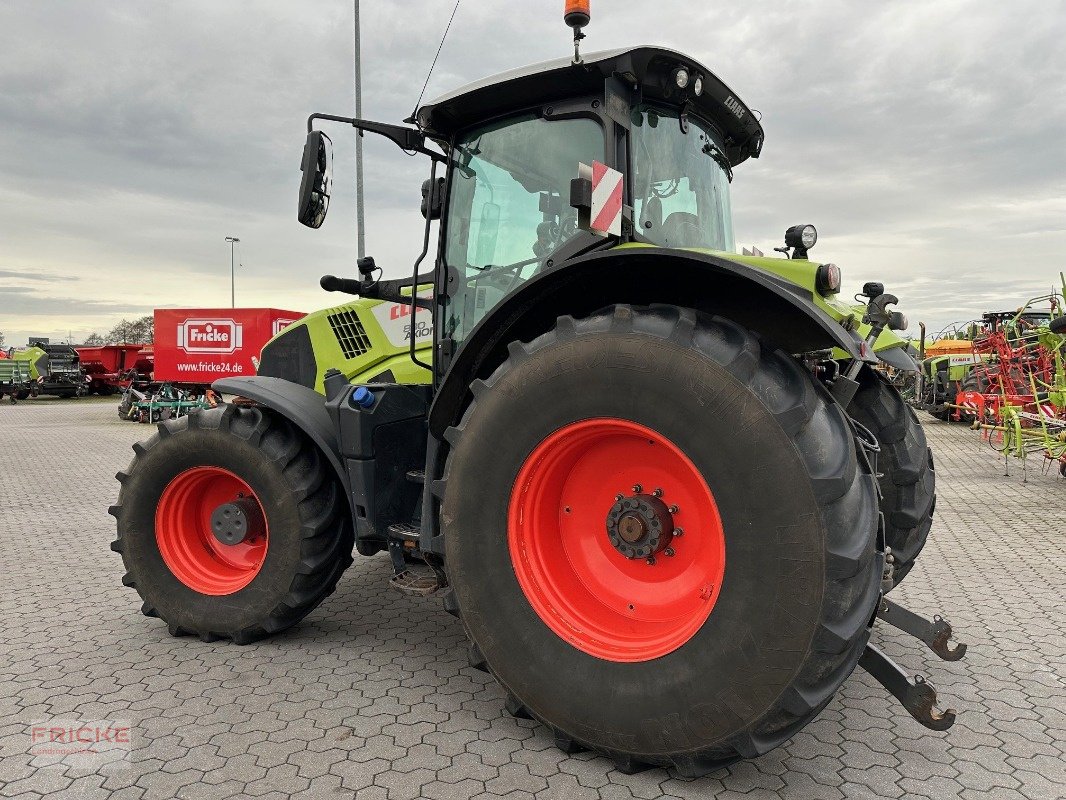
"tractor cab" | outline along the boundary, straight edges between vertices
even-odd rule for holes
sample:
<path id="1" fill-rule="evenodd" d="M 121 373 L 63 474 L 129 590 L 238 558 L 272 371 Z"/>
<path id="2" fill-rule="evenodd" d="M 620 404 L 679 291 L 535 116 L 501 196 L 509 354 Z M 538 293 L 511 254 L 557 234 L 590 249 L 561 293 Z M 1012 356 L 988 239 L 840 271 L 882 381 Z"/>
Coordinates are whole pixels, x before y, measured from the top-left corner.
<path id="1" fill-rule="evenodd" d="M 691 58 L 656 46 L 593 53 L 579 64 L 563 59 L 514 71 L 467 86 L 422 106 L 416 116 L 419 126 L 450 155 L 445 227 L 441 239 L 441 267 L 447 271 L 449 291 L 442 335 L 459 343 L 487 310 L 523 282 L 569 255 L 621 241 L 725 251 L 734 250 L 729 191 L 733 165 L 759 152 L 764 132 L 752 114 L 714 74 Z M 591 192 L 581 193 L 581 166 L 602 165 L 602 171 L 589 180 Z"/>
<path id="2" fill-rule="evenodd" d="M 576 257 L 626 243 L 732 252 L 734 247 L 729 190 L 733 167 L 762 150 L 763 130 L 755 115 L 719 78 L 693 58 L 661 47 L 645 46 L 592 53 L 578 63 L 565 59 L 538 64 L 481 80 L 422 105 L 413 117 L 418 130 L 314 114 L 310 121 L 300 205 L 300 222 L 316 228 L 325 220 L 331 179 L 329 139 L 310 127 L 315 119 L 338 120 L 389 137 L 402 147 L 431 155 L 433 172 L 423 189 L 428 243 L 431 220 L 441 218 L 436 269 L 438 339 L 444 342 L 442 368 L 485 314 L 529 280 Z"/>

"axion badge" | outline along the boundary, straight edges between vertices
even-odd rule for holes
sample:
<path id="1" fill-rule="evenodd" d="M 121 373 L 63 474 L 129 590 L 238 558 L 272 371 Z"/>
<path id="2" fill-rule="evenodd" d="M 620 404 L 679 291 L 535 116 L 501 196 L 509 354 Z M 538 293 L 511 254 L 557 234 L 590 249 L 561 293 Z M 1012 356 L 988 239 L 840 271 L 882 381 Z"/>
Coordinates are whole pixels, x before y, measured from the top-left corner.
<path id="1" fill-rule="evenodd" d="M 242 346 L 242 325 L 230 319 L 189 319 L 177 326 L 177 346 L 189 353 L 231 353 Z"/>

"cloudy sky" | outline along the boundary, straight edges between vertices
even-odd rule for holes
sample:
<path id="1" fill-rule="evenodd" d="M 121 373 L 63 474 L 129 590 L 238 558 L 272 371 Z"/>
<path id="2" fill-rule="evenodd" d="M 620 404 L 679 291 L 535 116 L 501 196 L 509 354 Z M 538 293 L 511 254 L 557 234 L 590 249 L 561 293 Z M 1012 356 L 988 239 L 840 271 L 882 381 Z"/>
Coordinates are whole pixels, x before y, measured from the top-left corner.
<path id="1" fill-rule="evenodd" d="M 352 274 L 355 260 L 354 147 L 350 134 L 336 129 L 337 181 L 330 218 L 320 231 L 305 230 L 294 218 L 305 117 L 311 112 L 353 112 L 352 0 L 249 0 L 214 2 L 147 0 L 4 0 L 0 5 L 0 327 L 10 344 L 23 344 L 29 334 L 75 339 L 161 306 L 228 306 L 230 235 L 240 237 L 237 304 L 310 311 L 336 301 L 316 286 L 321 273 Z M 1059 0 L 919 0 L 794 2 L 783 0 L 658 0 L 654 21 L 643 17 L 650 5 L 636 0 L 595 0 L 586 50 L 657 43 L 690 53 L 713 69 L 762 115 L 768 137 L 762 158 L 739 167 L 733 186 L 737 242 L 771 251 L 789 224 L 814 222 L 821 233 L 814 257 L 840 264 L 850 289 L 879 278 L 902 298 L 902 309 L 933 328 L 1048 291 L 1066 264 L 1066 5 Z M 569 53 L 569 33 L 561 21 L 562 0 L 463 0 L 426 97 L 482 76 Z M 397 123 L 410 113 L 452 6 L 451 0 L 363 0 L 364 116 Z M 418 199 L 426 164 L 370 137 L 366 138 L 367 248 L 390 277 L 407 274 L 422 242 Z"/>

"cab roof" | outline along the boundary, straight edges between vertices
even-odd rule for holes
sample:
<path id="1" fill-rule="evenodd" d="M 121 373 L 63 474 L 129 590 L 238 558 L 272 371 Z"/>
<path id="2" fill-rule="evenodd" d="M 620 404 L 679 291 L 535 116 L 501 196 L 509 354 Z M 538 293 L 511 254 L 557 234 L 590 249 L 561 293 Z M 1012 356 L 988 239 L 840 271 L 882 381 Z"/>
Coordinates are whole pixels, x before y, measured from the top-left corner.
<path id="1" fill-rule="evenodd" d="M 734 166 L 749 157 L 758 157 L 764 138 L 763 128 L 754 114 L 733 91 L 707 68 L 689 56 L 658 46 L 639 46 L 590 53 L 577 65 L 567 58 L 538 63 L 479 80 L 422 105 L 415 114 L 419 126 L 434 138 L 449 139 L 458 131 L 503 115 L 539 105 L 592 94 L 603 95 L 606 78 L 616 75 L 631 87 L 636 87 L 644 100 L 679 106 L 688 101 L 690 113 L 703 118 L 720 129 L 725 140 L 726 155 Z M 673 79 L 673 72 L 682 65 L 690 71 L 690 88 L 697 74 L 702 76 L 704 87 L 700 97 L 678 89 Z"/>

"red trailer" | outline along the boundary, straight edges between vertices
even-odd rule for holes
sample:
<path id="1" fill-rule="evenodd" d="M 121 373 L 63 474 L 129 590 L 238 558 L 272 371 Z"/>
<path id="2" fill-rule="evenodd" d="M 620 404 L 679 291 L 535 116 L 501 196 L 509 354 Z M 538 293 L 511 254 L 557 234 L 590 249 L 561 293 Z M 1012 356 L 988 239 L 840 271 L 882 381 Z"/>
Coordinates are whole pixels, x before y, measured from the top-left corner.
<path id="1" fill-rule="evenodd" d="M 144 378 L 151 379 L 152 364 L 150 358 L 145 355 L 146 346 L 137 344 L 113 344 L 98 346 L 75 346 L 83 370 L 90 379 L 89 392 L 104 395 L 112 394 L 122 390 L 129 384 L 131 369 Z"/>
<path id="2" fill-rule="evenodd" d="M 280 330 L 302 317 L 305 313 L 270 308 L 200 309 L 155 309 L 155 381 L 206 386 L 221 378 L 256 374 L 256 364 L 263 346 Z"/>

